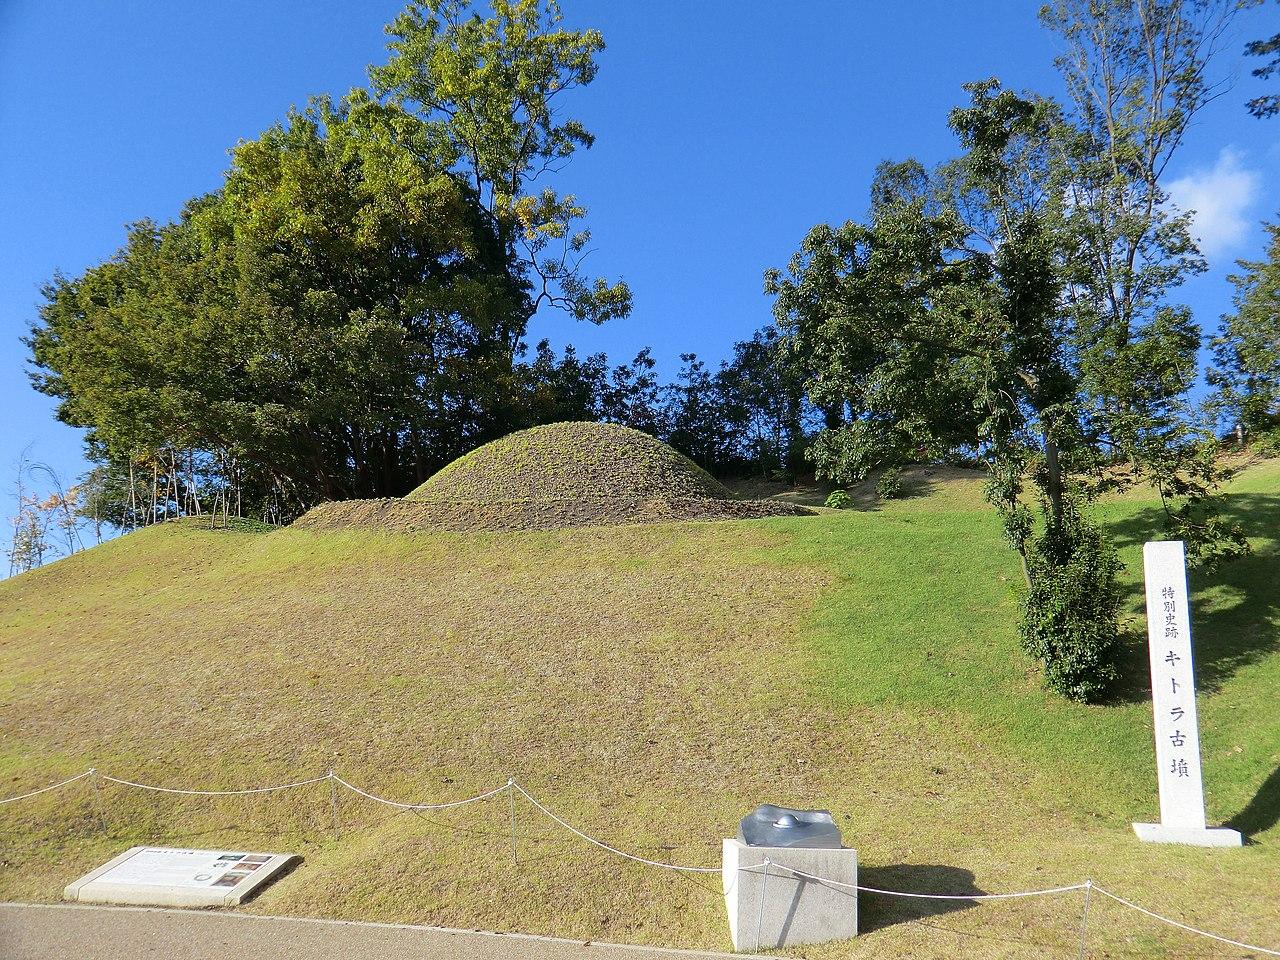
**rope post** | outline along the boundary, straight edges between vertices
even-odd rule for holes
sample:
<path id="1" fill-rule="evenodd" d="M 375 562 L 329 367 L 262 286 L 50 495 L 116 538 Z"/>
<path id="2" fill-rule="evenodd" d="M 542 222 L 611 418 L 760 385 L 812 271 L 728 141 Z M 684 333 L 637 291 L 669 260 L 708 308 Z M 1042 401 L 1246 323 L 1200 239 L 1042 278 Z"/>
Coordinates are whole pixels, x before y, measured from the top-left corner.
<path id="1" fill-rule="evenodd" d="M 759 950 L 762 946 L 762 925 L 765 901 L 767 893 L 767 887 L 771 862 L 767 857 L 763 862 L 764 870 L 763 878 L 758 906 L 755 950 Z"/>
<path id="2" fill-rule="evenodd" d="M 1088 923 L 1091 891 L 1093 887 L 1092 880 L 1088 879 L 1085 884 L 1083 907 L 1080 929 L 1078 960 L 1085 960 L 1086 956 L 1087 942 L 1087 929 Z"/>
<path id="3" fill-rule="evenodd" d="M 89 771 L 93 788 L 94 800 L 94 804 L 100 830 L 105 833 L 107 829 L 107 823 L 104 804 L 101 791 L 101 778 L 95 768 L 90 768 Z"/>
<path id="4" fill-rule="evenodd" d="M 330 786 L 332 813 L 332 822 L 334 838 L 336 840 L 340 839 L 340 829 L 341 823 L 340 819 L 338 795 L 338 786 L 334 769 L 330 768 L 327 774 Z"/>
<path id="5" fill-rule="evenodd" d="M 515 798 L 515 783 L 514 778 L 509 778 L 507 782 L 507 791 L 509 799 L 509 811 L 511 842 L 511 856 L 513 864 L 518 864 L 518 845 L 516 827 Z"/>

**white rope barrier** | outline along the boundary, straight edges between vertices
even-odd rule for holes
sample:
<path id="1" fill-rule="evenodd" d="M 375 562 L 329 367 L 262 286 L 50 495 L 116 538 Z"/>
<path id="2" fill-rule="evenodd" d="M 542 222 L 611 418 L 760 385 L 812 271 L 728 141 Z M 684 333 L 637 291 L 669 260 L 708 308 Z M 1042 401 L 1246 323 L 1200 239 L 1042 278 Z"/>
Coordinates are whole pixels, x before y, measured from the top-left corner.
<path id="1" fill-rule="evenodd" d="M 1254 951 L 1271 956 L 1280 956 L 1280 950 L 1270 949 L 1237 941 L 1196 928 L 1156 913 L 1110 892 L 1094 883 L 1092 889 L 1105 896 L 1129 908 L 1137 911 L 1147 916 L 1178 929 L 1246 950 Z"/>
<path id="2" fill-rule="evenodd" d="M 462 800 L 432 804 L 412 803 L 404 803 L 383 798 L 367 792 L 353 785 L 335 774 L 331 776 L 335 781 L 358 795 L 382 804 L 396 808 L 408 810 L 440 810 L 462 806 L 492 797 L 510 789 L 510 784 L 505 784 L 480 794 Z"/>
<path id="3" fill-rule="evenodd" d="M 23 794 L 3 799 L 0 799 L 0 805 L 3 805 L 36 796 L 40 794 L 56 790 L 83 779 L 92 775 L 94 771 L 86 771 L 82 773 L 57 783 Z"/>
<path id="4" fill-rule="evenodd" d="M 935 900 L 955 900 L 959 901 L 982 900 L 1001 900 L 1034 897 L 1064 893 L 1087 889 L 1087 884 L 1077 884 L 1060 887 L 1021 892 L 994 894 L 947 895 L 927 894 L 889 890 L 857 885 L 857 889 L 862 892 L 889 896 Z M 822 878 L 809 877 L 823 882 L 838 883 L 835 881 L 827 881 Z"/>
<path id="5" fill-rule="evenodd" d="M 311 779 L 278 785 L 243 789 L 218 791 L 170 788 L 140 783 L 113 777 L 103 774 L 98 774 L 102 780 L 121 785 L 153 792 L 198 796 L 235 796 L 270 793 L 307 786 L 327 781 L 328 775 Z"/>
<path id="6" fill-rule="evenodd" d="M 514 779 L 485 792 L 462 800 L 430 804 L 393 801 L 365 791 L 331 771 L 323 776 L 279 785 L 233 790 L 201 790 L 164 787 L 113 777 L 91 769 L 67 779 L 17 796 L 0 799 L 0 806 L 55 791 L 90 777 L 127 787 L 153 792 L 193 796 L 240 796 L 271 793 L 327 782 L 339 784 L 360 796 L 378 803 L 404 810 L 440 810 L 460 807 L 506 793 L 513 797 L 518 792 L 546 817 L 576 836 L 606 851 L 629 860 L 651 866 L 680 872 L 709 874 L 722 872 L 722 868 L 681 865 L 647 858 L 621 850 L 591 836 L 569 823 L 539 801 Z M 738 868 L 745 871 L 778 868 L 803 879 L 871 894 L 905 898 L 948 901 L 987 901 L 1016 899 L 1069 893 L 1082 890 L 1094 891 L 1122 905 L 1157 921 L 1189 933 L 1242 949 L 1280 958 L 1280 951 L 1242 942 L 1200 929 L 1154 912 L 1107 890 L 1092 882 L 1026 891 L 990 894 L 931 894 L 891 890 L 839 881 L 812 874 L 770 861 Z M 514 832 L 514 808 L 512 818 Z"/>
<path id="7" fill-rule="evenodd" d="M 1090 884 L 1086 883 L 1028 891 L 997 894 L 986 894 L 980 893 L 960 895 L 929 894 L 890 890 L 833 880 L 810 874 L 773 862 L 773 866 L 809 880 L 874 894 L 908 898 L 949 901 L 998 900 L 1033 897 L 1064 893 L 1087 889 Z"/>
<path id="8" fill-rule="evenodd" d="M 653 866 L 682 872 L 697 873 L 721 873 L 721 867 L 698 867 L 679 865 L 648 859 L 620 850 L 592 837 L 571 825 L 539 802 L 518 783 L 512 781 L 511 786 L 525 797 L 535 808 L 567 830 L 581 838 L 605 850 L 630 860 Z"/>

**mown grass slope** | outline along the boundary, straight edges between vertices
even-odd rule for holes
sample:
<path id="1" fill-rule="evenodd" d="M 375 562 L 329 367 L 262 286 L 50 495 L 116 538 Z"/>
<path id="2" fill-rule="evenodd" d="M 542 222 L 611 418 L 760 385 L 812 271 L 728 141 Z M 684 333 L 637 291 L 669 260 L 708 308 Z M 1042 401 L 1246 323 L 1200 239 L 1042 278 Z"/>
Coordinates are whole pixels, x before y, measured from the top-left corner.
<path id="1" fill-rule="evenodd" d="M 1138 844 L 1128 824 L 1157 817 L 1149 705 L 1137 680 L 1109 706 L 1077 707 L 1045 694 L 1016 640 L 1018 568 L 971 481 L 943 475 L 917 483 L 918 496 L 872 509 L 798 518 L 491 534 L 249 533 L 170 525 L 139 532 L 0 585 L 0 795 L 17 793 L 95 766 L 117 776 L 192 788 L 249 786 L 338 771 L 357 784 L 392 798 L 451 801 L 516 777 L 560 814 L 611 843 L 661 859 L 712 866 L 740 816 L 761 801 L 832 808 L 873 886 L 949 893 L 998 892 L 1093 880 L 1164 913 L 1247 941 L 1280 948 L 1280 711 L 1280 461 L 1249 468 L 1232 484 L 1228 503 L 1253 537 L 1254 555 L 1212 576 L 1192 576 L 1209 817 L 1249 832 L 1251 845 L 1227 852 Z M 617 860 L 517 806 L 519 863 L 511 863 L 507 800 L 416 816 L 343 796 L 341 839 L 334 839 L 326 784 L 283 796 L 210 800 L 102 789 L 106 829 L 97 820 L 92 791 L 83 785 L 0 809 L 0 899 L 55 900 L 66 881 L 133 843 L 248 846 L 302 852 L 307 862 L 247 909 L 279 913 L 434 923 L 684 946 L 727 946 L 718 875 L 676 875 Z M 1074 896 L 947 906 L 863 896 L 862 938 L 804 953 L 816 957 L 1075 957 L 1081 902 Z M 1090 957 L 1225 957 L 1245 955 L 1165 928 L 1096 898 L 1091 908 Z M 1141 678 L 1140 544 L 1155 528 L 1154 505 L 1134 496 L 1102 507 L 1128 562 L 1134 678 Z"/>

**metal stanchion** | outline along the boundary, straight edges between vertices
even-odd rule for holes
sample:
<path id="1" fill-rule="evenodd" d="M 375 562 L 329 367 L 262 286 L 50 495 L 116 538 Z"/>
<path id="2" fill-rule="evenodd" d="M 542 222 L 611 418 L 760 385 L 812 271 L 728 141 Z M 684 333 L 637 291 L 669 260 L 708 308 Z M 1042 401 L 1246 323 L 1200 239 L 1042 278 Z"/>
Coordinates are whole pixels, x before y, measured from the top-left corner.
<path id="1" fill-rule="evenodd" d="M 1091 879 L 1086 881 L 1084 893 L 1084 898 L 1080 931 L 1078 960 L 1085 960 L 1086 956 L 1087 942 L 1087 931 L 1092 883 Z"/>
<path id="2" fill-rule="evenodd" d="M 514 779 L 509 777 L 507 788 L 509 800 L 509 811 L 511 842 L 511 855 L 513 864 L 518 864 L 518 845 L 516 827 L 515 802 L 515 792 Z"/>
<path id="3" fill-rule="evenodd" d="M 762 922 L 765 903 L 767 892 L 767 886 L 769 875 L 770 860 L 766 858 L 763 863 L 764 871 L 758 908 L 757 919 L 756 941 L 755 948 L 757 950 L 761 949 Z"/>
<path id="4" fill-rule="evenodd" d="M 338 786 L 334 771 L 331 767 L 328 772 L 328 776 L 331 790 L 332 817 L 334 838 L 335 840 L 340 839 L 340 829 L 341 823 L 340 819 L 338 793 Z"/>
<path id="5" fill-rule="evenodd" d="M 105 809 L 105 805 L 102 798 L 101 787 L 101 778 L 95 768 L 90 768 L 91 780 L 93 788 L 95 808 L 100 829 L 104 834 L 107 829 L 107 823 Z"/>

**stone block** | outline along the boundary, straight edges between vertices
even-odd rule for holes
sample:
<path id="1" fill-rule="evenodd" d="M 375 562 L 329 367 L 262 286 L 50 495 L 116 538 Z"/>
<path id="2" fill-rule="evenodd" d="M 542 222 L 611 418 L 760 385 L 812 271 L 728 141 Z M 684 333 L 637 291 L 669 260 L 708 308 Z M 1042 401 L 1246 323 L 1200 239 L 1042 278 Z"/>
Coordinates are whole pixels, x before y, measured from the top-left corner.
<path id="1" fill-rule="evenodd" d="M 857 935 L 857 852 L 850 849 L 778 847 L 750 847 L 735 839 L 724 839 L 722 878 L 733 946 L 737 950 L 753 950 L 813 944 L 849 938 Z M 795 875 L 792 870 L 850 886 L 840 886 Z"/>
<path id="2" fill-rule="evenodd" d="M 1144 842 L 1180 844 L 1207 847 L 1238 847 L 1243 845 L 1242 835 L 1238 831 L 1228 828 L 1211 828 L 1195 825 L 1186 826 L 1143 823 L 1134 823 L 1133 827 L 1139 839 Z"/>

